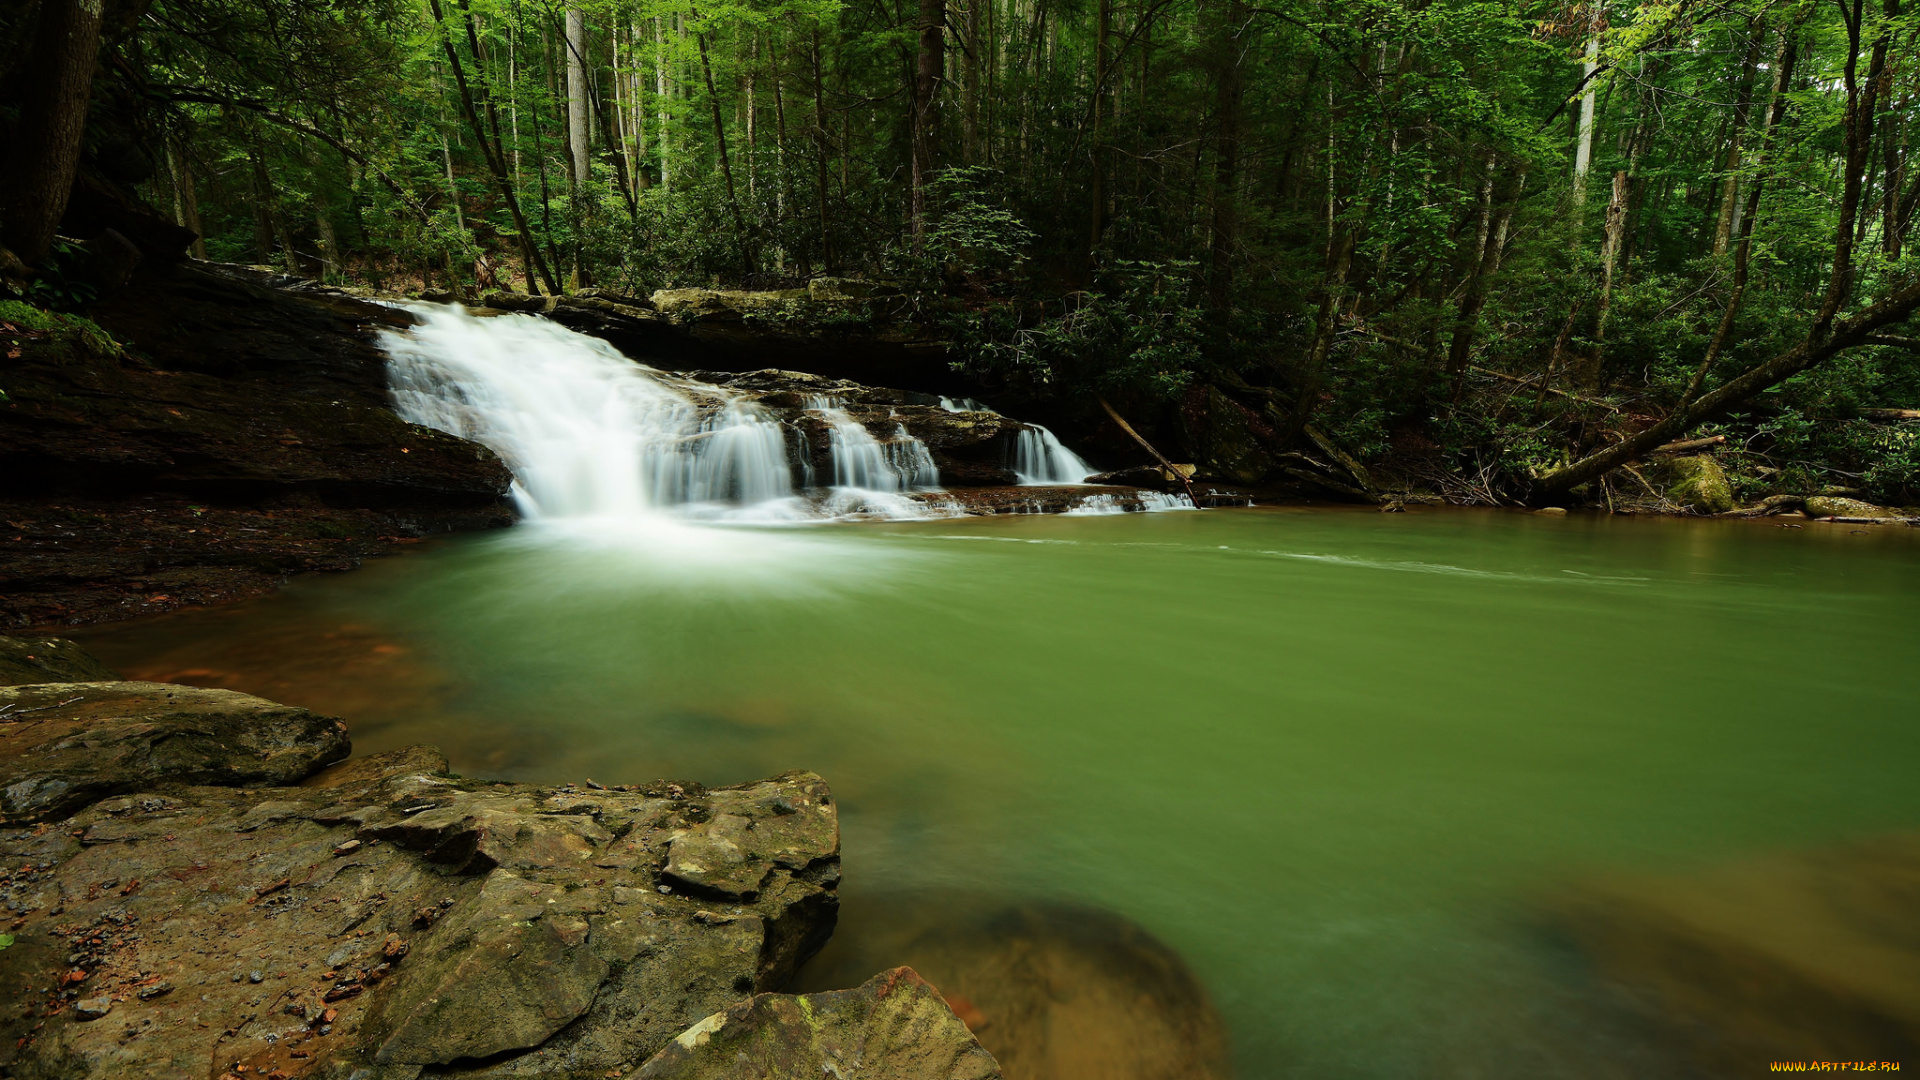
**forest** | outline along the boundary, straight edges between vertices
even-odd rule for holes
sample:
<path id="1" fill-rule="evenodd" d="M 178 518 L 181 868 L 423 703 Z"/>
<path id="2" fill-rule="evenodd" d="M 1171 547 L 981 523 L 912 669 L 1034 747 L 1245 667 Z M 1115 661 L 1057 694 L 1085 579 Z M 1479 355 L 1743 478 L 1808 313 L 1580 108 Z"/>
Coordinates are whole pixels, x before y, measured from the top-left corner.
<path id="1" fill-rule="evenodd" d="M 1897 0 L 1671 0 L 1582 4 L 1512 0 L 581 0 L 39 0 L 0 12 L 8 278 L 29 302 L 83 309 L 87 290 L 63 274 L 61 169 L 104 175 L 198 235 L 193 255 L 387 291 L 564 293 L 593 285 L 639 296 L 666 287 L 780 288 L 831 275 L 885 283 L 951 344 L 952 363 L 981 385 L 1067 401 L 1120 400 L 1128 411 L 1176 409 L 1210 387 L 1243 405 L 1275 446 L 1329 444 L 1363 476 L 1373 468 L 1465 503 L 1599 501 L 1658 494 L 1632 466 L 1659 445 L 1713 438 L 1738 500 L 1829 491 L 1896 505 L 1920 503 L 1920 267 L 1912 250 L 1920 181 L 1912 156 L 1920 105 L 1920 19 Z"/>

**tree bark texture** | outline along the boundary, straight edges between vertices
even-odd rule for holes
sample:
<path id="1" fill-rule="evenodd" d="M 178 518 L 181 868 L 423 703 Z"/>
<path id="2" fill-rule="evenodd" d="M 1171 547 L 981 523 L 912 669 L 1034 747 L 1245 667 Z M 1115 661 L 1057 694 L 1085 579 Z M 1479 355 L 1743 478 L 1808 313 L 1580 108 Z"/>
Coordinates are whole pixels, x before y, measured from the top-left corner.
<path id="1" fill-rule="evenodd" d="M 103 0 L 42 0 L 28 53 L 19 123 L 0 176 L 0 241 L 27 264 L 37 264 L 49 250 L 70 196 L 82 148 L 101 31 Z"/>

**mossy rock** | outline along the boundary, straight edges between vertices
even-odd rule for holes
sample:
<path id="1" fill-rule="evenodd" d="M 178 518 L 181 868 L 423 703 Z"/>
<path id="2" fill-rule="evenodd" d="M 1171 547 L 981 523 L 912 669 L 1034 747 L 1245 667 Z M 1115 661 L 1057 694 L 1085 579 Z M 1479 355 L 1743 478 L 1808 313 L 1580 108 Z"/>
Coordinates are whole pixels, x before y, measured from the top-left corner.
<path id="1" fill-rule="evenodd" d="M 1896 511 L 1855 499 L 1832 496 L 1814 496 L 1807 499 L 1804 508 L 1807 515 L 1813 517 L 1843 517 L 1889 519 L 1897 519 L 1902 516 Z"/>
<path id="2" fill-rule="evenodd" d="M 90 320 L 76 315 L 57 313 L 19 301 L 0 299 L 0 323 L 6 323 L 46 341 L 51 352 L 59 358 L 89 356 L 104 359 L 117 358 L 121 353 L 121 346 L 102 328 Z"/>
<path id="3" fill-rule="evenodd" d="M 1723 513 L 1735 509 L 1736 504 L 1727 476 L 1717 460 L 1707 455 L 1674 457 L 1664 464 L 1663 469 L 1667 481 L 1666 498 L 1700 513 Z"/>

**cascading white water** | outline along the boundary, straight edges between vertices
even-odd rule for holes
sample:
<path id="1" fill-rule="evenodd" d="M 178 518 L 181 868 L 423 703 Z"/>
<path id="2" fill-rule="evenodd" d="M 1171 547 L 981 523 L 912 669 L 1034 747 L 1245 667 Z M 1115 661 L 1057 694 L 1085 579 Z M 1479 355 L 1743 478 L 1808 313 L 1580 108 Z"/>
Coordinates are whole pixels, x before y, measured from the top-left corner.
<path id="1" fill-rule="evenodd" d="M 1013 470 L 1021 485 L 1079 485 L 1095 470 L 1082 459 L 1066 448 L 1050 430 L 1041 425 L 1031 425 L 1019 432 L 1016 440 Z"/>
<path id="2" fill-rule="evenodd" d="M 829 426 L 834 487 L 886 493 L 938 489 L 938 470 L 925 444 L 897 424 L 893 435 L 884 443 L 874 437 L 870 431 L 846 412 L 842 402 L 830 397 L 818 396 L 807 399 L 804 407 L 820 416 Z"/>
<path id="3" fill-rule="evenodd" d="M 940 407 L 946 411 L 955 413 L 964 412 L 982 412 L 998 415 L 995 411 L 983 403 L 969 397 L 954 398 L 942 395 L 939 399 Z"/>
<path id="4" fill-rule="evenodd" d="M 793 494 L 783 429 L 749 402 L 733 402 L 705 417 L 690 397 L 668 383 L 661 374 L 629 360 L 607 344 L 539 318 L 515 314 L 479 319 L 458 307 L 416 308 L 420 323 L 408 332 L 383 334 L 396 410 L 406 420 L 468 438 L 492 448 L 515 473 L 514 496 L 528 519 L 633 518 L 684 504 L 723 502 L 748 505 L 776 502 Z"/>

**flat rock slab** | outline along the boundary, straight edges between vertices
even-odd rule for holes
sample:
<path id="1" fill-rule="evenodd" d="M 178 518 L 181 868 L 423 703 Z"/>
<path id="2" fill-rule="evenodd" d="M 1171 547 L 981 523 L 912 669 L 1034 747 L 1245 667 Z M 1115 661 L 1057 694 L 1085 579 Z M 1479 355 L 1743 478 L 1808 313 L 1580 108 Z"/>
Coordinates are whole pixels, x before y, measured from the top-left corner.
<path id="1" fill-rule="evenodd" d="M 67 815 L 96 800 L 157 783 L 237 786 L 291 784 L 348 755 L 351 747 L 343 721 L 231 691 L 142 682 L 65 682 L 0 687 L 0 826 L 39 822 Z"/>
<path id="2" fill-rule="evenodd" d="M 185 785 L 159 777 L 140 790 L 100 801 L 57 823 L 0 831 L 0 893 L 16 943 L 0 952 L 0 982 L 14 995 L 0 1012 L 0 1075 L 17 1078 L 296 1076 L 411 1080 L 423 1071 L 465 1077 L 600 1077 L 631 1072 L 691 1024 L 751 994 L 780 986 L 830 935 L 837 910 L 838 824 L 830 791 L 808 772 L 722 790 L 666 782 L 614 790 L 478 782 L 445 774 L 445 758 L 427 747 L 335 764 L 299 785 L 250 789 Z M 740 873 L 695 889 L 665 871 L 676 845 L 724 839 L 761 870 L 748 901 Z"/>
<path id="3" fill-rule="evenodd" d="M 740 1002 L 693 1025 L 640 1068 L 641 1080 L 818 1080 L 823 1077 L 858 1077 L 862 1080 L 998 1080 L 1002 1071 L 937 992 L 910 968 L 902 967 L 880 973 L 856 989 L 801 995 L 763 994 Z"/>
<path id="4" fill-rule="evenodd" d="M 1595 882 L 1561 901 L 1561 912 L 1602 973 L 1647 995 L 1713 1070 L 1742 1075 L 1771 1060 L 1911 1061 L 1920 1056 L 1920 834 L 1909 833 L 1815 851 L 1765 856 L 1688 875 L 1621 878 Z"/>

